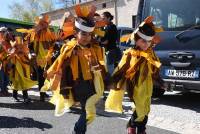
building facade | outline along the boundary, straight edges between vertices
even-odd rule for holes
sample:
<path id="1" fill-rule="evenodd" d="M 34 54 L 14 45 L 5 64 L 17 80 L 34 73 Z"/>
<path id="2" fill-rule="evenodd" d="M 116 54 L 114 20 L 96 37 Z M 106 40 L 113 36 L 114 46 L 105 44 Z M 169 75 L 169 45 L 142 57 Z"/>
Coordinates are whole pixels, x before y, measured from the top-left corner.
<path id="1" fill-rule="evenodd" d="M 97 11 L 100 15 L 101 14 L 105 11 L 109 11 L 114 17 L 114 18 L 113 22 L 118 26 L 133 27 L 134 22 L 133 21 L 133 15 L 134 17 L 137 13 L 138 8 L 139 0 L 89 0 L 80 4 L 83 5 L 90 5 L 92 4 L 96 6 L 97 7 Z M 66 8 L 64 8 L 60 9 L 45 13 L 43 14 L 47 14 L 50 16 L 51 20 L 51 25 L 59 26 L 62 22 L 62 18 L 65 12 L 70 12 L 74 13 L 74 6 Z M 81 1 L 77 0 L 77 4 L 78 3 Z"/>

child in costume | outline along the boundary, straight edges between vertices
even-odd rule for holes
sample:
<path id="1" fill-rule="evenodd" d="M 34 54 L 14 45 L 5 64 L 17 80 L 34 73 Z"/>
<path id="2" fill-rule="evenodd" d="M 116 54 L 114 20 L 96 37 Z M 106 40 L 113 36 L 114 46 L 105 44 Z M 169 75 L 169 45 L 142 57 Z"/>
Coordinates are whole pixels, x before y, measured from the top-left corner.
<path id="1" fill-rule="evenodd" d="M 35 22 L 36 25 L 32 29 L 26 30 L 28 29 L 17 29 L 18 32 L 27 33 L 27 35 L 25 38 L 25 40 L 29 40 L 30 43 L 32 43 L 34 52 L 36 56 L 37 71 L 37 75 L 39 90 L 41 90 L 41 89 L 44 84 L 45 79 L 43 73 L 44 75 L 45 69 L 46 71 L 51 64 L 51 59 L 54 49 L 54 45 L 56 38 L 55 34 L 50 30 L 49 26 L 50 20 L 48 16 L 46 15 L 45 15 L 41 17 L 36 17 Z M 48 95 L 44 92 L 40 92 L 40 99 L 41 101 L 45 101 L 45 96 L 47 96 Z"/>
<path id="2" fill-rule="evenodd" d="M 74 23 L 75 33 L 75 38 L 67 42 L 67 44 L 62 47 L 60 55 L 58 57 L 51 67 L 47 70 L 47 78 L 49 81 L 50 89 L 53 90 L 54 94 L 51 100 L 52 103 L 55 104 L 55 115 L 60 116 L 64 114 L 75 102 L 80 102 L 81 106 L 81 114 L 78 120 L 75 124 L 73 134 L 86 134 L 87 125 L 93 121 L 95 117 L 96 113 L 95 105 L 102 95 L 104 88 L 102 73 L 105 69 L 105 62 L 104 49 L 99 46 L 99 45 L 92 42 L 92 38 L 96 27 L 93 17 L 96 10 L 95 6 L 87 7 L 80 7 L 80 5 L 75 6 L 75 11 L 78 17 L 76 18 Z"/>
<path id="3" fill-rule="evenodd" d="M 29 100 L 28 95 L 27 90 L 37 84 L 37 82 L 30 79 L 30 73 L 31 75 L 30 68 L 30 60 L 28 56 L 29 52 L 28 45 L 25 41 L 24 43 L 21 37 L 15 37 L 15 42 L 11 42 L 12 48 L 9 50 L 7 59 L 6 59 L 8 63 L 7 64 L 6 68 L 9 75 L 9 77 L 12 82 L 13 93 L 13 97 L 18 101 L 19 101 L 18 96 L 18 91 L 22 91 L 23 93 L 23 98 L 25 103 L 29 103 L 30 102 L 30 98 Z"/>
<path id="4" fill-rule="evenodd" d="M 0 27 L 0 95 L 5 96 L 9 96 L 7 87 L 9 83 L 9 79 L 7 73 L 6 75 L 5 66 L 7 61 L 6 60 L 6 56 L 7 58 L 8 51 L 11 47 L 10 40 L 13 40 L 12 36 L 9 35 L 11 35 L 7 28 L 5 27 Z"/>
<path id="5" fill-rule="evenodd" d="M 132 33 L 130 39 L 135 41 L 135 46 L 124 51 L 124 54 L 119 64 L 115 69 L 112 77 L 115 84 L 115 89 L 111 89 L 111 90 L 106 101 L 105 106 L 106 111 L 109 111 L 121 113 L 122 111 L 122 103 L 125 90 L 127 90 L 129 96 L 131 101 L 133 101 L 135 106 L 134 111 L 127 125 L 127 134 L 146 134 L 145 128 L 150 110 L 151 99 L 153 87 L 153 81 L 157 79 L 159 75 L 159 69 L 161 64 L 158 58 L 153 51 L 153 47 L 158 43 L 160 39 L 158 35 L 156 35 L 155 28 L 154 24 L 152 22 L 153 18 L 152 16 L 145 19 L 145 21 L 141 23 L 137 29 Z"/>

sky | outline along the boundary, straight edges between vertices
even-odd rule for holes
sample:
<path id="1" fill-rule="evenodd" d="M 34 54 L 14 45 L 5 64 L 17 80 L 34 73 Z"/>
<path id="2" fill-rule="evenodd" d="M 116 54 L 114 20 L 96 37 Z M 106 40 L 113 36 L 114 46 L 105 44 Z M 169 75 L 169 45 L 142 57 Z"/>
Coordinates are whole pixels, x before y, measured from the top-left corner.
<path id="1" fill-rule="evenodd" d="M 0 12 L 0 18 L 11 18 L 9 7 L 9 5 L 10 5 L 14 2 L 19 3 L 17 2 L 21 3 L 25 0 L 0 0 L 0 7 L 1 5 Z M 58 5 L 57 3 L 56 8 L 59 8 L 59 4 Z"/>
<path id="2" fill-rule="evenodd" d="M 0 13 L 0 17 L 3 18 L 10 18 L 10 16 L 9 7 L 7 6 L 11 5 L 14 1 L 16 2 L 20 2 L 20 3 L 24 0 L 0 0 L 0 6 L 1 4 Z"/>

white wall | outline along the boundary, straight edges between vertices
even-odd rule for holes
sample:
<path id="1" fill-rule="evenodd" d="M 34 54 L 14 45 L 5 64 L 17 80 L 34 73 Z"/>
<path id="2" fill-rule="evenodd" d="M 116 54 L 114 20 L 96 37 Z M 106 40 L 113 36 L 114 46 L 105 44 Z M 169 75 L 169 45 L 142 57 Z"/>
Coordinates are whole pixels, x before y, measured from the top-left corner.
<path id="1" fill-rule="evenodd" d="M 139 1 L 140 0 L 117 0 L 117 11 L 118 15 L 117 13 L 118 17 L 118 26 L 123 26 L 132 27 L 132 16 L 137 14 L 138 7 Z"/>
<path id="2" fill-rule="evenodd" d="M 95 0 L 90 3 L 91 5 L 91 3 L 97 6 L 97 11 L 100 15 L 101 14 L 105 11 L 109 11 L 113 16 L 114 14 L 114 18 L 113 22 L 115 23 L 116 21 L 119 27 L 120 26 L 132 27 L 132 16 L 137 14 L 138 4 L 139 4 L 139 0 L 116 0 L 116 4 L 117 8 L 115 12 L 114 4 L 114 0 Z M 51 25 L 59 25 L 63 15 L 66 10 L 63 9 L 62 11 L 62 9 L 57 11 L 47 13 L 51 18 Z M 106 8 L 102 8 L 102 4 L 105 3 L 106 3 Z"/>

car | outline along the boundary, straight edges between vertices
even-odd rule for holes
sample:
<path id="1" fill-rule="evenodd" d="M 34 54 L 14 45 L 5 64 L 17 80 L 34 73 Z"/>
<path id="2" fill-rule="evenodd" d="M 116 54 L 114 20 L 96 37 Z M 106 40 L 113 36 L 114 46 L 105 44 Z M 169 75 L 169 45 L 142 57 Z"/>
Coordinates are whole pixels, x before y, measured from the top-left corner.
<path id="1" fill-rule="evenodd" d="M 200 38 L 200 28 L 195 27 L 194 29 L 190 28 L 190 30 L 184 30 L 186 31 L 176 32 L 175 36 L 174 33 L 169 33 L 166 35 L 162 35 L 165 33 L 161 33 L 161 37 L 166 37 L 162 40 L 161 44 L 156 47 L 156 52 L 160 59 L 162 63 L 162 68 L 161 66 L 160 74 L 166 84 L 169 91 L 175 91 L 173 90 L 180 91 L 200 91 L 200 44 L 199 46 Z M 173 45 L 169 45 L 169 42 L 173 43 L 171 44 Z"/>
<path id="2" fill-rule="evenodd" d="M 157 55 L 160 59 L 162 65 L 160 69 L 160 75 L 165 84 L 164 85 L 165 89 L 169 91 L 180 91 L 184 92 L 191 91 L 200 92 L 200 13 L 200 7 L 199 9 L 200 1 L 198 0 L 165 0 L 167 1 L 159 0 L 140 0 L 138 8 L 138 13 L 134 16 L 132 16 L 133 20 L 133 25 L 134 23 L 136 28 L 146 17 L 150 16 L 154 17 L 153 23 L 155 24 L 155 28 L 161 28 L 164 30 L 160 30 L 158 34 L 159 34 L 161 38 L 161 42 L 154 48 Z M 163 86 L 160 87 L 156 85 L 153 85 L 157 88 L 154 88 L 153 94 L 160 95 L 160 98 L 164 93 L 163 89 L 162 91 Z"/>
<path id="3" fill-rule="evenodd" d="M 130 43 L 128 43 L 124 41 L 123 42 L 119 40 L 124 36 L 129 35 L 132 33 L 134 29 L 129 27 L 117 27 L 118 33 L 117 45 L 118 45 L 121 51 L 122 51 L 130 47 L 131 47 L 132 44 Z"/>

